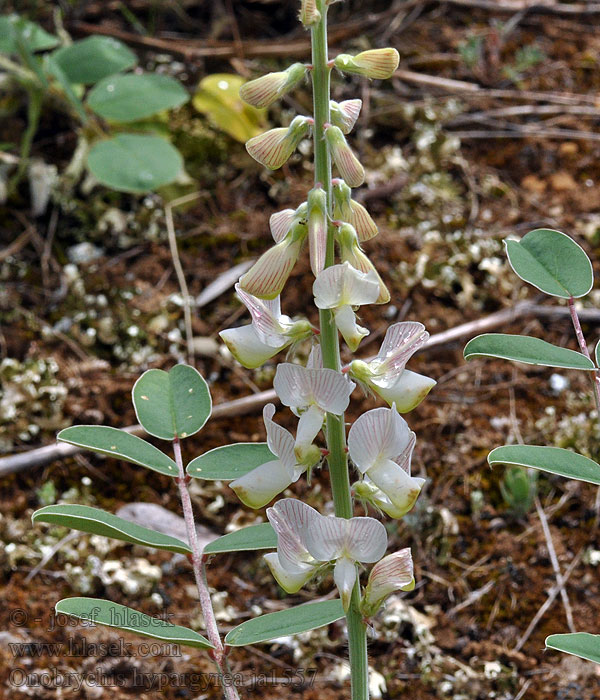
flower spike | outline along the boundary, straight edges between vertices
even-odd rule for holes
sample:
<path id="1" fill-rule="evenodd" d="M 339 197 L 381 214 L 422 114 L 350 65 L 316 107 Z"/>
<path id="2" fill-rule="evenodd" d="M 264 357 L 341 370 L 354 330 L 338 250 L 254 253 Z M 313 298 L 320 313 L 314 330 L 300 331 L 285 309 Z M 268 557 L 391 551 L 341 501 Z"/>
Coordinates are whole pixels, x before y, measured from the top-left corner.
<path id="1" fill-rule="evenodd" d="M 379 287 L 379 294 L 375 303 L 380 304 L 387 303 L 390 299 L 390 295 L 389 291 L 373 265 L 369 259 L 364 253 L 360 247 L 358 236 L 356 231 L 351 224 L 345 223 L 338 228 L 337 238 L 340 245 L 340 249 L 342 260 L 349 263 L 358 270 L 366 274 L 373 273 L 378 281 Z"/>
<path id="2" fill-rule="evenodd" d="M 239 93 L 241 98 L 247 103 L 257 108 L 265 108 L 269 106 L 278 99 L 291 90 L 303 79 L 307 71 L 307 67 L 301 63 L 294 63 L 284 71 L 274 72 L 270 73 L 248 82 L 241 86 Z"/>
<path id="3" fill-rule="evenodd" d="M 327 210 L 327 196 L 322 187 L 317 187 L 309 192 L 307 205 L 308 209 L 308 236 L 311 268 L 315 277 L 323 270 L 325 263 L 327 240 L 328 219 Z"/>
<path id="4" fill-rule="evenodd" d="M 365 207 L 351 198 L 351 188 L 341 179 L 337 178 L 332 180 L 334 205 L 333 214 L 336 219 L 351 224 L 354 228 L 357 234 L 359 242 L 361 243 L 374 237 L 378 232 L 378 228 Z"/>
<path id="5" fill-rule="evenodd" d="M 326 128 L 325 137 L 330 149 L 332 157 L 343 179 L 352 187 L 358 187 L 363 184 L 365 176 L 363 167 L 348 145 L 341 129 L 337 126 L 330 125 Z"/>
<path id="6" fill-rule="evenodd" d="M 389 79 L 398 67 L 399 61 L 399 54 L 397 50 L 393 48 L 383 48 L 381 49 L 367 50 L 354 56 L 347 54 L 341 54 L 336 57 L 334 64 L 340 71 L 358 74 L 375 79 Z"/>
<path id="7" fill-rule="evenodd" d="M 387 597 L 398 590 L 405 591 L 413 590 L 415 584 L 413 564 L 410 548 L 406 548 L 385 557 L 376 563 L 370 573 L 364 597 L 361 603 L 361 613 L 369 619 L 375 615 Z"/>
<path id="8" fill-rule="evenodd" d="M 280 294 L 297 260 L 307 232 L 306 226 L 299 224 L 290 231 L 284 239 L 268 250 L 262 255 L 249 271 L 242 276 L 239 281 L 240 288 L 249 294 L 260 299 L 273 299 Z"/>
<path id="9" fill-rule="evenodd" d="M 266 167 L 272 170 L 280 168 L 290 157 L 302 139 L 306 136 L 313 121 L 310 117 L 297 116 L 288 127 L 275 128 L 250 139 L 246 144 L 247 151 L 253 158 Z"/>
<path id="10" fill-rule="evenodd" d="M 352 130 L 359 116 L 362 105 L 362 99 L 353 99 L 344 101 L 339 103 L 333 100 L 330 101 L 330 115 L 332 124 L 339 127 L 344 134 L 349 134 Z"/>

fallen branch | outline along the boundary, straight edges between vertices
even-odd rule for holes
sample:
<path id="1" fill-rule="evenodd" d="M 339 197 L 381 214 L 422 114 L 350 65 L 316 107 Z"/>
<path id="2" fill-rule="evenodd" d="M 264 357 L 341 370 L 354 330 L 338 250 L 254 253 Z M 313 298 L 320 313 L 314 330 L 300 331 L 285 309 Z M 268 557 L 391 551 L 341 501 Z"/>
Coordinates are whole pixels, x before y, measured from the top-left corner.
<path id="1" fill-rule="evenodd" d="M 529 316 L 552 318 L 569 318 L 569 309 L 562 307 L 547 307 L 524 301 L 511 308 L 491 314 L 484 318 L 468 322 L 431 336 L 421 350 L 426 350 L 442 345 L 450 344 L 464 338 L 491 331 L 524 317 Z M 18 454 L 0 458 L 0 477 L 30 468 L 45 465 L 55 460 L 73 456 L 83 451 L 83 449 L 66 443 L 56 443 Z M 213 406 L 212 418 L 217 419 L 243 415 L 262 408 L 268 402 L 279 401 L 275 391 L 272 389 Z M 581 320 L 585 322 L 600 323 L 600 311 L 593 309 L 585 309 L 578 312 Z M 140 424 L 123 428 L 128 432 L 138 435 L 145 434 Z"/>

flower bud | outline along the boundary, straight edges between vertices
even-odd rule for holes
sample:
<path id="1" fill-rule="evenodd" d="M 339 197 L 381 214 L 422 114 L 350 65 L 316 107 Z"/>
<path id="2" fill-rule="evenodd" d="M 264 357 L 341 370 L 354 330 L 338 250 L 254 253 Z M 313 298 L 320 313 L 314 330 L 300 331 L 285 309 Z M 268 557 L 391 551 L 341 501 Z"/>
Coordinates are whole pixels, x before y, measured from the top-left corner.
<path id="1" fill-rule="evenodd" d="M 334 208 L 333 210 L 334 218 L 351 224 L 356 231 L 359 242 L 363 242 L 372 238 L 378 233 L 378 228 L 365 207 L 351 198 L 351 190 L 343 180 L 339 179 L 332 180 L 333 188 Z"/>
<path id="2" fill-rule="evenodd" d="M 327 212 L 327 196 L 325 191 L 320 187 L 316 187 L 308 193 L 308 237 L 311 269 L 315 277 L 324 269 L 326 253 L 327 243 L 328 217 Z"/>
<path id="3" fill-rule="evenodd" d="M 352 187 L 359 187 L 364 181 L 365 174 L 363 167 L 348 145 L 341 129 L 336 126 L 330 125 L 326 128 L 325 137 L 330 149 L 332 157 L 343 179 Z"/>
<path id="4" fill-rule="evenodd" d="M 297 116 L 291 123 L 289 127 L 274 128 L 249 140 L 246 144 L 247 151 L 253 158 L 266 167 L 273 170 L 280 168 L 290 157 L 300 142 L 306 135 L 313 120 L 307 117 Z"/>
<path id="5" fill-rule="evenodd" d="M 301 0 L 301 10 L 300 8 L 299 18 L 302 24 L 306 27 L 311 27 L 317 24 L 321 19 L 321 14 L 317 8 L 316 0 Z"/>
<path id="6" fill-rule="evenodd" d="M 282 290 L 297 260 L 307 232 L 306 226 L 299 224 L 293 228 L 283 240 L 265 252 L 247 273 L 241 277 L 239 283 L 241 288 L 249 294 L 262 299 L 274 299 Z"/>
<path id="7" fill-rule="evenodd" d="M 362 100 L 358 99 L 351 99 L 340 103 L 330 100 L 330 116 L 331 122 L 334 126 L 338 126 L 344 134 L 349 134 L 353 128 L 359 116 L 362 104 Z"/>
<path id="8" fill-rule="evenodd" d="M 286 209 L 271 215 L 269 223 L 272 236 L 276 243 L 280 242 L 296 224 L 304 222 L 307 215 L 307 203 L 303 202 L 296 210 L 290 209 Z"/>
<path id="9" fill-rule="evenodd" d="M 376 303 L 381 304 L 389 302 L 390 296 L 388 289 L 377 272 L 374 266 L 361 249 L 359 243 L 356 231 L 351 224 L 344 223 L 338 230 L 337 238 L 340 246 L 342 261 L 349 262 L 352 267 L 366 274 L 374 272 L 379 283 L 379 287 L 380 291 Z"/>
<path id="10" fill-rule="evenodd" d="M 294 63 L 284 71 L 274 72 L 265 75 L 244 84 L 240 89 L 239 93 L 241 98 L 247 103 L 257 108 L 265 108 L 269 106 L 278 99 L 291 90 L 302 80 L 306 73 L 307 69 L 305 65 L 301 63 Z"/>
<path id="11" fill-rule="evenodd" d="M 370 78 L 379 79 L 385 79 L 391 77 L 398 67 L 399 61 L 399 55 L 396 49 L 388 47 L 389 48 L 376 49 L 364 51 L 355 56 L 347 54 L 341 54 L 336 57 L 334 63 L 337 68 L 341 71 L 363 75 Z"/>
<path id="12" fill-rule="evenodd" d="M 364 597 L 361 603 L 361 613 L 369 619 L 375 615 L 387 597 L 398 590 L 407 591 L 413 590 L 415 585 L 413 569 L 413 563 L 410 548 L 406 548 L 385 557 L 375 564 L 370 573 Z"/>

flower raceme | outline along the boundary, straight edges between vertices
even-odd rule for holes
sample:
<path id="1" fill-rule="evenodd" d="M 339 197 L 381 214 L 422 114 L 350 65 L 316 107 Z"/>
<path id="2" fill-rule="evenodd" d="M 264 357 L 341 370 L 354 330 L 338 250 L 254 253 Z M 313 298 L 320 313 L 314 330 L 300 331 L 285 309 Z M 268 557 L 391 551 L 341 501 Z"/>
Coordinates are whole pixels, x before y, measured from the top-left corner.
<path id="1" fill-rule="evenodd" d="M 254 469 L 243 476 L 236 479 L 229 484 L 243 503 L 252 508 L 260 508 L 267 504 L 278 494 L 294 482 L 309 468 L 313 467 L 321 459 L 321 452 L 316 446 L 312 445 L 305 451 L 301 462 L 297 459 L 294 449 L 294 438 L 290 432 L 273 421 L 276 407 L 272 404 L 267 404 L 263 410 L 263 418 L 267 435 L 267 443 L 270 450 L 277 458 Z"/>
<path id="2" fill-rule="evenodd" d="M 241 86 L 239 93 L 241 98 L 249 104 L 257 108 L 265 108 L 269 106 L 299 84 L 306 74 L 308 67 L 301 63 L 294 63 L 285 70 L 270 73 L 248 82 Z"/>
<path id="3" fill-rule="evenodd" d="M 288 127 L 280 127 L 269 130 L 247 141 L 246 148 L 249 154 L 257 161 L 271 170 L 275 170 L 281 167 L 290 157 L 302 139 L 308 134 L 314 119 L 302 116 L 296 116 Z"/>
<path id="4" fill-rule="evenodd" d="M 373 518 L 365 517 L 341 518 L 333 516 L 323 516 L 314 509 L 300 501 L 293 499 L 283 499 L 267 510 L 267 516 L 277 534 L 278 540 L 277 552 L 265 555 L 265 559 L 278 583 L 289 593 L 297 592 L 320 568 L 330 562 L 334 562 L 333 574 L 344 608 L 348 609 L 353 588 L 357 578 L 356 562 L 371 563 L 379 561 L 384 555 L 387 545 L 387 534 L 384 526 Z"/>
<path id="5" fill-rule="evenodd" d="M 245 367 L 251 369 L 259 367 L 266 361 L 288 346 L 309 337 L 314 332 L 308 321 L 304 319 L 293 322 L 288 316 L 281 313 L 279 296 L 272 300 L 262 300 L 245 292 L 238 283 L 235 287 L 238 296 L 250 312 L 252 317 L 252 324 L 222 331 L 218 333 L 234 357 Z"/>
<path id="6" fill-rule="evenodd" d="M 334 64 L 340 71 L 358 74 L 374 79 L 386 79 L 391 77 L 398 67 L 399 63 L 399 54 L 396 49 L 390 47 L 380 49 L 366 50 L 354 56 L 347 54 L 340 54 L 334 59 Z"/>
<path id="7" fill-rule="evenodd" d="M 411 461 L 415 443 L 415 435 L 408 427 L 407 422 L 392 408 L 378 408 L 367 411 L 353 423 L 348 436 L 348 449 L 349 455 L 358 470 L 367 477 L 366 487 L 360 483 L 354 487 L 358 495 L 364 500 L 368 501 L 393 518 L 399 518 L 406 514 L 413 506 L 425 480 L 411 476 Z"/>
<path id="8" fill-rule="evenodd" d="M 277 368 L 273 384 L 275 390 L 282 404 L 289 407 L 299 418 L 294 451 L 298 461 L 303 462 L 312 449 L 312 444 L 317 434 L 321 430 L 326 413 L 341 415 L 347 409 L 350 396 L 356 385 L 344 375 L 331 369 L 305 367 L 289 363 L 282 363 Z"/>
<path id="9" fill-rule="evenodd" d="M 379 283 L 376 273 L 372 271 L 366 274 L 355 269 L 346 261 L 345 263 L 328 267 L 318 274 L 313 285 L 313 292 L 316 306 L 321 309 L 333 309 L 335 322 L 337 327 L 350 349 L 354 352 L 358 347 L 362 338 L 370 333 L 367 329 L 357 324 L 353 307 L 376 302 L 380 292 Z"/>
<path id="10" fill-rule="evenodd" d="M 370 361 L 355 360 L 350 363 L 348 369 L 351 376 L 383 398 L 390 405 L 394 404 L 401 414 L 412 410 L 419 405 L 436 383 L 433 379 L 405 369 L 406 363 L 415 352 L 426 343 L 429 336 L 422 323 L 415 322 L 401 322 L 389 326 L 377 356 Z"/>

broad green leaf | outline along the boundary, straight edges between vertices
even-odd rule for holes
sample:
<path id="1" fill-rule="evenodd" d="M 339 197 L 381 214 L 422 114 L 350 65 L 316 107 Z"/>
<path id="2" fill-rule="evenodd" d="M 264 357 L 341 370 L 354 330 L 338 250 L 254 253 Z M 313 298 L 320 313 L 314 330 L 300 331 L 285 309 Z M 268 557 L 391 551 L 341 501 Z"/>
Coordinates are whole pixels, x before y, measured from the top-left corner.
<path id="1" fill-rule="evenodd" d="M 502 464 L 513 464 L 536 469 L 574 479 L 600 485 L 600 465 L 586 457 L 566 449 L 553 447 L 522 445 L 509 445 L 496 448 L 488 455 L 489 465 Z"/>
<path id="2" fill-rule="evenodd" d="M 157 369 L 147 370 L 135 383 L 132 394 L 136 414 L 140 423 L 148 433 L 162 439 L 172 440 L 176 437 L 183 438 L 193 435 L 203 427 L 210 416 L 212 408 L 211 396 L 207 384 L 198 371 L 189 365 L 180 364 L 175 366 L 168 372 Z"/>
<path id="3" fill-rule="evenodd" d="M 581 633 L 560 634 L 556 634 L 548 636 L 545 641 L 546 647 L 577 656 L 600 664 L 600 635 L 580 632 Z"/>
<path id="4" fill-rule="evenodd" d="M 111 37 L 101 36 L 92 36 L 58 49 L 51 55 L 59 66 L 70 83 L 81 84 L 94 84 L 103 78 L 131 68 L 137 64 L 137 57 L 126 45 Z"/>
<path id="5" fill-rule="evenodd" d="M 209 480 L 234 480 L 246 474 L 262 464 L 278 459 L 270 451 L 266 443 L 238 443 L 230 445 L 222 446 L 209 451 L 192 460 L 188 465 L 186 471 L 191 477 Z"/>
<path id="6" fill-rule="evenodd" d="M 68 100 L 81 120 L 85 125 L 88 121 L 88 117 L 81 101 L 75 92 L 72 85 L 62 68 L 56 61 L 53 54 L 45 57 L 46 68 L 49 74 L 55 78 L 62 88 Z"/>
<path id="7" fill-rule="evenodd" d="M 56 47 L 59 43 L 59 39 L 55 36 L 48 33 L 40 26 L 23 18 L 16 14 L 10 14 L 0 18 L 0 52 L 10 54 L 16 54 L 18 51 L 17 37 L 20 35 L 31 52 L 35 52 L 50 49 Z"/>
<path id="8" fill-rule="evenodd" d="M 180 153 L 165 139 L 159 136 L 142 134 L 130 134 L 120 133 L 111 138 L 97 142 L 90 150 L 87 162 L 90 171 L 100 183 L 115 190 L 134 193 L 141 193 L 150 191 L 174 181 L 183 170 L 183 160 Z"/>
<path id="9" fill-rule="evenodd" d="M 235 74 L 213 74 L 202 79 L 192 100 L 194 108 L 204 114 L 216 128 L 224 131 L 236 140 L 243 143 L 265 130 L 266 123 L 265 118 L 266 110 L 255 108 L 245 103 L 239 95 L 239 90 L 246 80 Z"/>
<path id="10" fill-rule="evenodd" d="M 327 625 L 344 617 L 344 612 L 341 599 L 331 600 L 305 604 L 285 610 L 267 614 L 247 621 L 236 627 L 228 633 L 225 639 L 225 643 L 232 646 L 244 646 L 304 632 Z"/>
<path id="11" fill-rule="evenodd" d="M 57 440 L 69 443 L 136 464 L 173 477 L 178 477 L 178 469 L 175 462 L 160 450 L 144 440 L 127 432 L 108 426 L 83 425 L 69 427 L 59 432 Z"/>
<path id="12" fill-rule="evenodd" d="M 563 298 L 582 297 L 589 293 L 593 285 L 593 270 L 589 258 L 580 246 L 566 234 L 552 229 L 537 229 L 528 233 L 519 241 L 505 240 L 506 251 L 512 268 L 519 277 L 547 294 Z"/>
<path id="13" fill-rule="evenodd" d="M 136 524 L 97 508 L 87 506 L 71 504 L 56 504 L 39 509 L 32 515 L 32 522 L 45 522 L 60 525 L 84 532 L 103 536 L 131 543 L 184 554 L 192 553 L 190 547 L 182 541 L 176 538 Z"/>
<path id="14" fill-rule="evenodd" d="M 595 367 L 591 360 L 579 352 L 553 345 L 539 338 L 518 335 L 489 333 L 478 336 L 467 343 L 463 353 L 466 360 L 481 356 L 498 358 L 516 361 L 528 364 L 593 371 Z"/>
<path id="15" fill-rule="evenodd" d="M 600 368 L 600 340 L 599 340 L 596 345 L 595 350 L 595 354 L 596 366 Z"/>
<path id="16" fill-rule="evenodd" d="M 252 551 L 266 549 L 272 549 L 277 547 L 277 535 L 269 522 L 257 525 L 249 526 L 220 537 L 206 546 L 203 551 L 204 554 L 211 554 L 242 551 Z"/>
<path id="17" fill-rule="evenodd" d="M 177 80 L 168 76 L 159 74 L 129 74 L 109 76 L 103 79 L 92 88 L 87 99 L 88 106 L 100 116 L 106 119 L 118 122 L 130 122 L 144 119 L 161 111 L 177 107 L 186 102 L 189 98 L 187 91 Z"/>
<path id="18" fill-rule="evenodd" d="M 194 631 L 145 614 L 123 605 L 97 598 L 74 597 L 61 600 L 56 604 L 55 609 L 57 614 L 61 613 L 94 623 L 136 633 L 147 637 L 191 647 L 204 649 L 214 647 L 205 637 Z"/>

